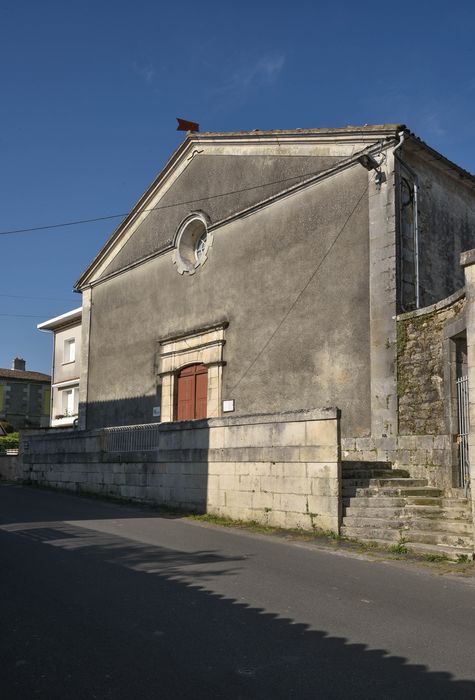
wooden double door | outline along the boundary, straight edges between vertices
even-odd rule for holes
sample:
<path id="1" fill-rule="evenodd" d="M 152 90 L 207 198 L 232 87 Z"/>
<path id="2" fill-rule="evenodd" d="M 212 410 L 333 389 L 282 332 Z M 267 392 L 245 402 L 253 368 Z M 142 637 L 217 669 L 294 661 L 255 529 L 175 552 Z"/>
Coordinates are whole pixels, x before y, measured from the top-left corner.
<path id="1" fill-rule="evenodd" d="M 207 417 L 208 371 L 206 366 L 202 364 L 194 364 L 183 368 L 177 376 L 175 402 L 175 412 L 176 420 L 191 420 Z"/>

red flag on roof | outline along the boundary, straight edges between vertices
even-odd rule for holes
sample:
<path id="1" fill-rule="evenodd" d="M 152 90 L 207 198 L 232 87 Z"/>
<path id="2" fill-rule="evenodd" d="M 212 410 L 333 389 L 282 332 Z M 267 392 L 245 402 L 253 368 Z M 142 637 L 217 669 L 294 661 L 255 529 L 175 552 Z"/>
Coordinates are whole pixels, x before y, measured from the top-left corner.
<path id="1" fill-rule="evenodd" d="M 183 131 L 187 131 L 198 132 L 199 130 L 199 124 L 194 122 L 188 121 L 178 118 L 177 117 L 178 127 L 177 125 L 177 130 Z"/>

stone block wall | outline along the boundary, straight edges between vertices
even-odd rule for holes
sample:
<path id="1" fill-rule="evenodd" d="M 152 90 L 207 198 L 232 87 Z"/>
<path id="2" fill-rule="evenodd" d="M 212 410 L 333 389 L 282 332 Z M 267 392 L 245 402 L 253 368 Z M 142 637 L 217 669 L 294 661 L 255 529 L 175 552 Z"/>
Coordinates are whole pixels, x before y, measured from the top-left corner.
<path id="1" fill-rule="evenodd" d="M 397 468 L 406 469 L 414 478 L 427 478 L 429 485 L 449 490 L 456 487 L 458 478 L 457 447 L 454 441 L 456 417 L 454 417 L 453 350 L 448 345 L 452 333 L 458 333 L 465 328 L 465 313 L 466 301 L 463 289 L 452 296 L 429 307 L 397 316 L 397 366 L 398 424 L 396 434 L 374 435 L 366 437 L 345 438 L 341 439 L 342 461 L 387 461 Z"/>
<path id="2" fill-rule="evenodd" d="M 211 513 L 235 519 L 250 520 L 285 528 L 319 528 L 338 532 L 341 518 L 341 473 L 338 412 L 334 409 L 319 410 L 162 424 L 155 425 L 156 449 L 140 452 L 113 452 L 108 449 L 107 431 L 50 432 L 39 434 L 30 433 L 23 438 L 21 450 L 24 478 L 37 483 L 70 490 L 92 492 L 163 505 L 179 509 Z"/>
<path id="3" fill-rule="evenodd" d="M 413 478 L 426 478 L 429 485 L 450 490 L 453 486 L 453 444 L 451 435 L 402 435 L 393 437 L 377 438 L 357 438 L 341 440 L 341 453 L 343 461 L 380 461 L 390 463 L 393 467 L 407 470 Z"/>
<path id="4" fill-rule="evenodd" d="M 20 460 L 19 455 L 8 455 L 0 453 L 0 480 L 15 480 L 21 477 Z"/>
<path id="5" fill-rule="evenodd" d="M 448 322 L 460 315 L 465 305 L 465 297 L 458 293 L 452 297 L 430 307 L 400 315 L 397 321 L 397 384 L 399 415 L 399 435 L 441 435 L 447 433 L 446 416 L 446 401 L 450 396 L 444 386 L 445 359 L 444 354 L 444 328 Z"/>

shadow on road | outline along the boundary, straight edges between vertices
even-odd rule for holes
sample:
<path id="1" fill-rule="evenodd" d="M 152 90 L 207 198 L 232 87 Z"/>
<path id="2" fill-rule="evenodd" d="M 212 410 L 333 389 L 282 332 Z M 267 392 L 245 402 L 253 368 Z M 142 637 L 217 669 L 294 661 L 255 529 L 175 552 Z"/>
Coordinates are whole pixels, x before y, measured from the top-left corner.
<path id="1" fill-rule="evenodd" d="M 108 519 L 116 517 L 125 518 L 143 518 L 146 512 L 146 517 L 173 518 L 182 518 L 184 513 L 167 512 L 165 508 L 159 512 L 141 505 L 109 500 L 104 497 L 95 499 L 92 494 L 84 494 L 84 497 L 78 494 L 35 486 L 21 487 L 14 484 L 5 484 L 0 481 L 0 523 L 17 522 L 21 519 L 22 522 L 35 522 L 44 519 L 46 508 L 54 512 L 54 520 L 95 520 Z M 21 491 L 22 510 L 20 515 L 18 511 L 18 504 L 14 496 Z M 10 500 L 7 495 L 9 491 L 15 493 Z M 40 499 L 37 494 L 42 494 Z"/>
<path id="2" fill-rule="evenodd" d="M 112 698 L 116 700 L 194 698 L 266 699 L 355 698 L 381 700 L 396 698 L 474 699 L 475 683 L 454 681 L 448 673 L 438 673 L 407 663 L 404 658 L 389 656 L 387 651 L 352 643 L 248 605 L 240 599 L 238 574 L 241 558 L 210 551 L 185 552 L 140 543 L 69 524 L 40 522 L 0 528 L 2 559 L 2 696 L 9 700 L 37 698 L 58 699 Z M 224 597 L 206 589 L 208 579 L 220 576 L 236 577 L 236 596 Z"/>

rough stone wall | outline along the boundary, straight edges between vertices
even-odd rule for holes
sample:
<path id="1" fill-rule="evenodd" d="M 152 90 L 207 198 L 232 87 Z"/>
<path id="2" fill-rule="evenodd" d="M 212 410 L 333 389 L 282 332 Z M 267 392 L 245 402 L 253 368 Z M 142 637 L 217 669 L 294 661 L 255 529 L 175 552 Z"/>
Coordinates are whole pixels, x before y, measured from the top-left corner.
<path id="1" fill-rule="evenodd" d="M 92 492 L 159 504 L 184 510 L 214 513 L 235 519 L 250 520 L 286 528 L 321 528 L 338 532 L 341 518 L 341 465 L 339 459 L 339 429 L 336 409 L 316 411 L 162 424 L 154 426 L 157 449 L 139 452 L 113 452 L 108 449 L 108 431 L 84 431 L 64 433 L 53 431 L 40 435 L 29 434 L 22 442 L 23 478 L 37 483 L 70 490 Z"/>
<path id="2" fill-rule="evenodd" d="M 453 420 L 452 391 L 450 376 L 454 368 L 450 366 L 454 359 L 447 345 L 446 324 L 456 324 L 458 334 L 464 326 L 465 298 L 462 290 L 451 297 L 424 309 L 403 314 L 397 318 L 397 378 L 398 404 L 398 435 L 341 438 L 342 459 L 346 461 L 387 461 L 395 467 L 406 469 L 413 478 L 427 478 L 429 485 L 449 490 L 457 486 L 457 455 L 450 424 Z"/>
<path id="3" fill-rule="evenodd" d="M 438 310 L 433 310 L 424 315 L 414 314 L 405 314 L 397 323 L 397 382 L 399 413 L 399 435 L 441 435 L 447 432 L 445 417 L 445 405 L 444 374 L 443 328 L 447 321 L 455 318 L 464 308 L 465 300 L 460 299 L 450 305 Z"/>
<path id="4" fill-rule="evenodd" d="M 446 489 L 453 488 L 452 461 L 453 463 L 452 440 L 451 435 L 402 435 L 388 438 L 360 438 L 352 439 L 342 438 L 341 443 L 342 460 L 349 461 L 388 462 L 395 468 L 406 469 L 413 478 L 427 478 L 429 486 Z"/>

